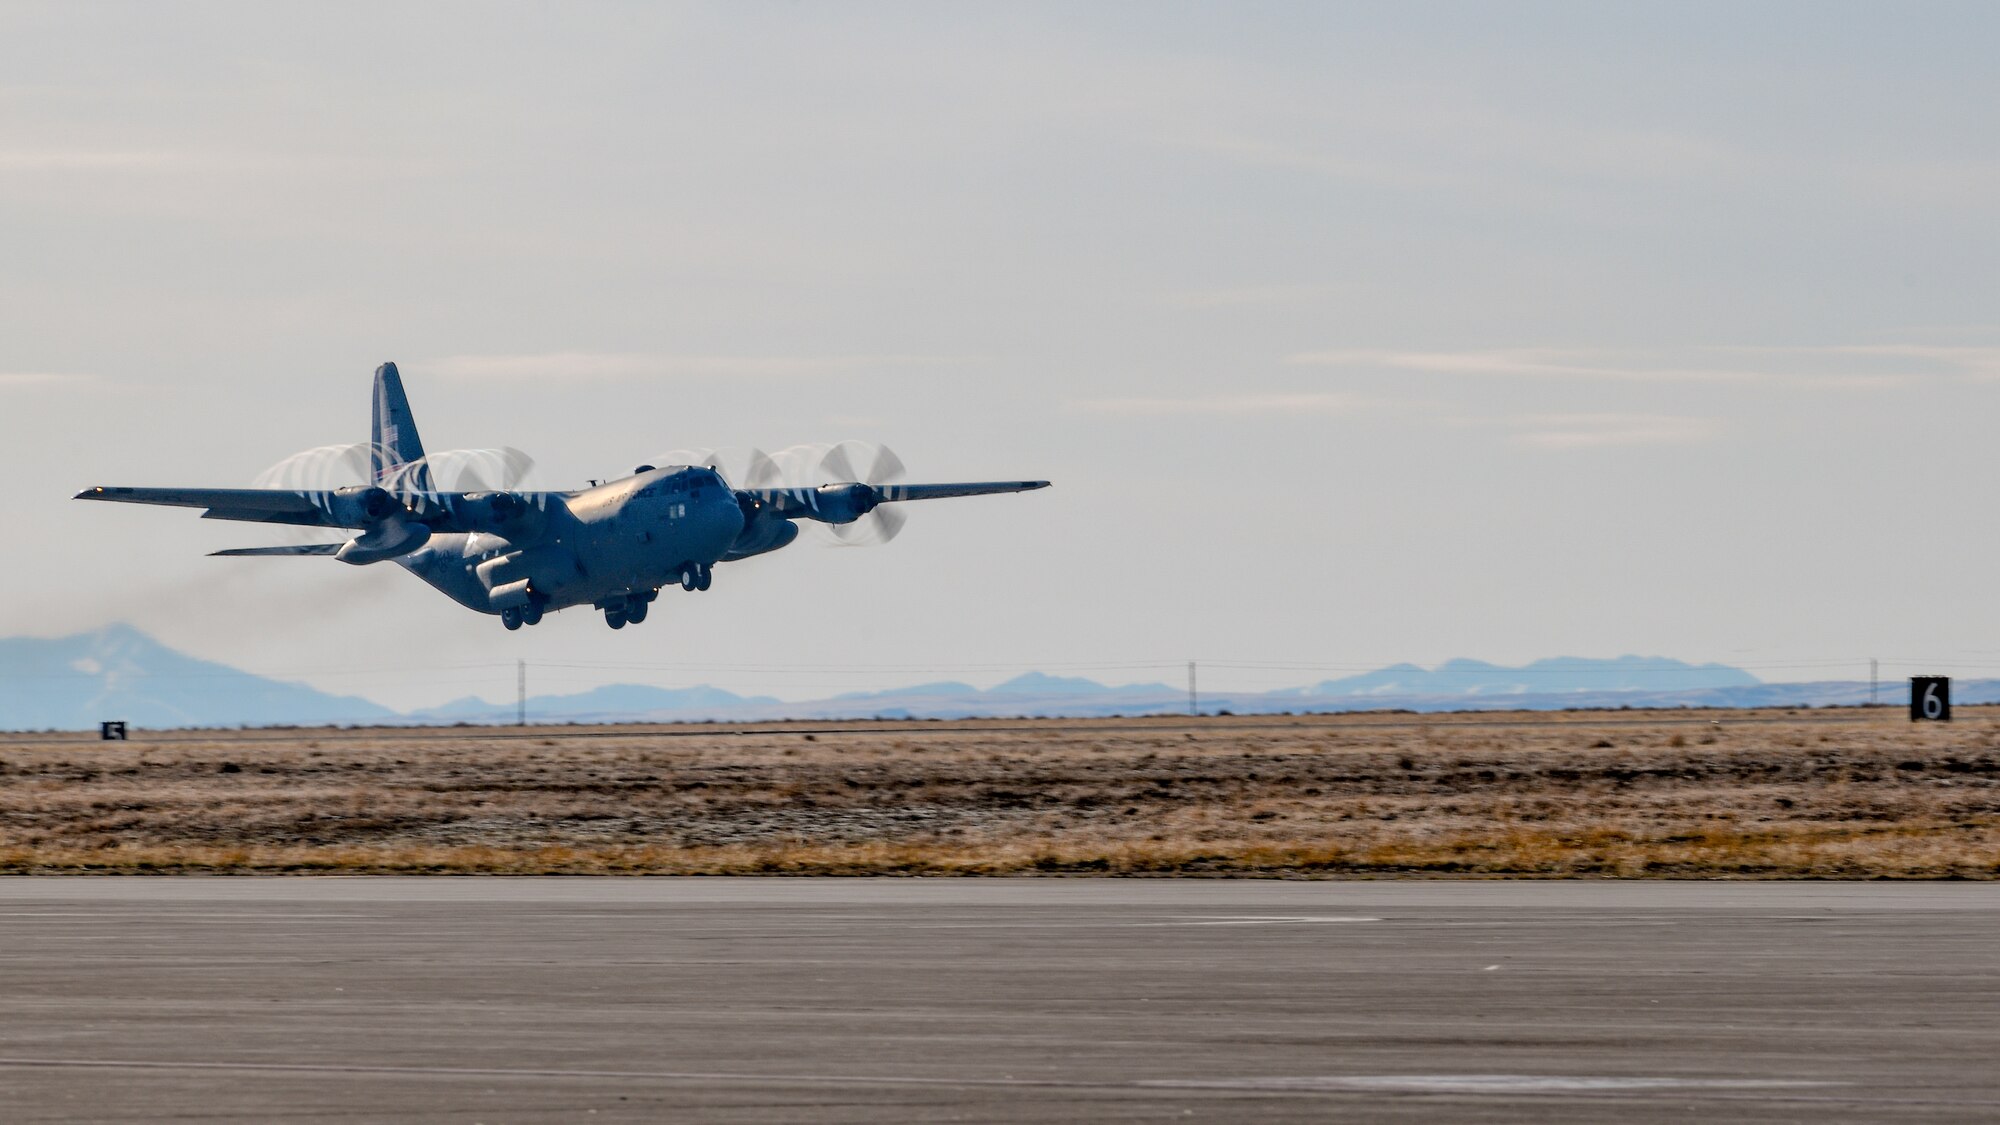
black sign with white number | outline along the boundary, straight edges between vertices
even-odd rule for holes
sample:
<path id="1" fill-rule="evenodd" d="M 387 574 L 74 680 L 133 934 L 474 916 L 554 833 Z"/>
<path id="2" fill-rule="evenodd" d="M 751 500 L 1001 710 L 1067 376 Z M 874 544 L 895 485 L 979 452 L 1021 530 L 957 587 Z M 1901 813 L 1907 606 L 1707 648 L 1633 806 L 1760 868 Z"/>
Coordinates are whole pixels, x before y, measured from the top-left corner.
<path id="1" fill-rule="evenodd" d="M 1913 677 L 1911 681 L 1910 715 L 1911 721 L 1951 721 L 1950 677 Z"/>

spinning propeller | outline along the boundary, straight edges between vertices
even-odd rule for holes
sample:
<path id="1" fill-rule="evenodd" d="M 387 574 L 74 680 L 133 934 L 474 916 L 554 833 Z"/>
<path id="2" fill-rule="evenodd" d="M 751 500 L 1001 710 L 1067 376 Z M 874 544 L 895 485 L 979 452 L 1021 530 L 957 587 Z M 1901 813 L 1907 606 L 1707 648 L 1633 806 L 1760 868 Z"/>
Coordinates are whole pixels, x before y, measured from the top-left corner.
<path id="1" fill-rule="evenodd" d="M 739 489 L 781 487 L 782 472 L 770 456 L 758 449 L 673 449 L 652 459 L 652 463 L 662 466 L 682 465 L 708 468 L 720 473 L 731 486 Z"/>
<path id="2" fill-rule="evenodd" d="M 533 458 L 519 449 L 505 447 L 438 451 L 418 461 L 396 466 L 381 484 L 393 491 L 412 489 L 449 492 L 516 491 L 528 484 L 535 465 Z M 253 482 L 254 487 L 314 491 L 327 491 L 370 479 L 372 446 L 368 443 L 321 446 L 294 454 L 265 469 Z M 418 488 L 427 473 L 429 485 Z"/>
<path id="3" fill-rule="evenodd" d="M 896 483 L 903 478 L 906 469 L 898 456 L 886 446 L 858 441 L 843 441 L 828 448 L 820 458 L 821 468 L 836 482 L 855 481 L 876 488 Z M 838 543 L 850 546 L 885 544 L 899 533 L 908 516 L 895 506 L 883 506 L 879 503 L 853 523 L 823 525 Z M 866 469 L 858 474 L 855 470 L 856 462 L 866 464 Z"/>
<path id="4" fill-rule="evenodd" d="M 418 461 L 395 466 L 378 485 L 390 495 L 419 491 L 466 492 L 515 491 L 527 483 L 535 465 L 531 456 L 512 447 L 438 451 Z M 370 480 L 372 445 L 366 442 L 323 446 L 292 454 L 261 472 L 252 483 L 257 488 L 325 493 L 354 488 Z M 386 514 L 383 523 L 373 524 L 356 541 L 364 552 L 379 554 L 374 548 L 379 540 L 383 552 L 404 544 L 421 545 L 413 529 L 404 525 L 400 503 L 394 503 L 395 511 Z M 298 528 L 274 528 L 274 533 L 296 545 L 323 546 L 317 533 Z M 494 502 L 513 500 L 505 495 L 491 498 Z"/>
<path id="5" fill-rule="evenodd" d="M 817 443 L 797 445 L 768 454 L 756 449 L 738 451 L 698 449 L 674 450 L 655 460 L 660 465 L 681 464 L 713 468 L 734 486 L 743 489 L 814 488 L 829 484 L 859 483 L 875 489 L 894 484 L 905 477 L 905 465 L 892 449 L 876 443 L 848 439 L 834 444 Z M 876 503 L 855 521 L 843 524 L 817 523 L 836 545 L 853 546 L 877 545 L 888 542 L 899 533 L 908 517 L 898 507 Z"/>

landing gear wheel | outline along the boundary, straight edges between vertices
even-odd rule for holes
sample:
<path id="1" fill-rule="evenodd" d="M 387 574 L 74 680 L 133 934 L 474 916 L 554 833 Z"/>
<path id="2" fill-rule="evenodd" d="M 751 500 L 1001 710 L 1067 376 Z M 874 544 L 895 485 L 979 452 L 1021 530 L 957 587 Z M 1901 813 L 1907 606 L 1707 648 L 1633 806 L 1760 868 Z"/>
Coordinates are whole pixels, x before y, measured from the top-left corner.
<path id="1" fill-rule="evenodd" d="M 684 591 L 693 591 L 699 587 L 701 570 L 696 563 L 686 563 L 680 568 L 679 581 Z"/>
<path id="2" fill-rule="evenodd" d="M 709 589 L 712 581 L 712 565 L 700 565 L 695 587 L 696 590 L 705 591 Z"/>
<path id="3" fill-rule="evenodd" d="M 541 622 L 544 612 L 544 604 L 537 598 L 519 609 L 519 619 L 522 624 L 533 626 Z"/>
<path id="4" fill-rule="evenodd" d="M 632 624 L 642 623 L 646 618 L 648 611 L 648 604 L 643 601 L 629 603 L 624 614 L 626 621 Z"/>
<path id="5" fill-rule="evenodd" d="M 606 610 L 606 624 L 613 629 L 622 629 L 627 623 L 627 618 L 623 613 L 615 610 Z"/>
<path id="6" fill-rule="evenodd" d="M 520 629 L 523 623 L 523 618 L 521 610 L 517 608 L 509 608 L 502 611 L 501 616 L 503 624 L 507 630 L 512 631 Z"/>

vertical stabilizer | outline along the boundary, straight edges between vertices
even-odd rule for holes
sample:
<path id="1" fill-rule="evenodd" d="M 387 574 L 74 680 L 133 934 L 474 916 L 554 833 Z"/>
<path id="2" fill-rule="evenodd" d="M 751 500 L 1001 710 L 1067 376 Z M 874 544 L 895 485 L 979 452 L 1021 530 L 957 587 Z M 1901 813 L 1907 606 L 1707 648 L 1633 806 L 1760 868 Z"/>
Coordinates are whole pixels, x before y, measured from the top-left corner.
<path id="1" fill-rule="evenodd" d="M 425 454 L 396 365 L 392 362 L 382 364 L 375 373 L 370 439 L 372 483 L 397 490 L 431 491 L 432 487 L 427 466 L 423 462 Z"/>

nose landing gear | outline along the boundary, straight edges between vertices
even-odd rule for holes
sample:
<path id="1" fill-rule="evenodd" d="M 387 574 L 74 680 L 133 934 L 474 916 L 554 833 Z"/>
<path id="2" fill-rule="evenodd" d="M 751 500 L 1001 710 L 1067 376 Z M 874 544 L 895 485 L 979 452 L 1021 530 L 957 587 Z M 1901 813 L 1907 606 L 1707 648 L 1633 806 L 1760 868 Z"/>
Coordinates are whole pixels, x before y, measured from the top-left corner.
<path id="1" fill-rule="evenodd" d="M 712 580 L 712 565 L 690 562 L 683 565 L 680 571 L 679 580 L 683 589 L 687 591 L 708 590 Z"/>

